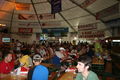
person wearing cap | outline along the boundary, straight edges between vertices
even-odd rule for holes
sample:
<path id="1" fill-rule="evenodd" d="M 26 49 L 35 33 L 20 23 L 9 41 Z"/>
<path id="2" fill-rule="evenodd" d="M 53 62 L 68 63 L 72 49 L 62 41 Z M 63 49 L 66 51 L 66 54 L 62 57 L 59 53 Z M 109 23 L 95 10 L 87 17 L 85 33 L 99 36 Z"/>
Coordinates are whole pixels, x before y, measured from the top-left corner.
<path id="1" fill-rule="evenodd" d="M 48 80 L 49 71 L 48 71 L 47 67 L 46 67 L 42 65 L 40 65 L 40 64 L 42 60 L 41 56 L 38 54 L 37 54 L 33 56 L 33 62 L 35 66 L 29 70 L 27 78 L 29 80 Z"/>
<path id="2" fill-rule="evenodd" d="M 62 47 L 59 48 L 56 48 L 55 55 L 53 58 L 53 64 L 57 65 L 59 67 L 57 68 L 61 68 L 60 69 L 58 73 L 59 74 L 64 71 L 65 71 L 66 67 L 67 68 L 65 60 L 68 58 L 64 55 L 65 53 L 65 49 Z"/>
<path id="3" fill-rule="evenodd" d="M 66 59 L 65 50 L 63 47 L 59 47 L 61 48 L 56 48 L 55 54 L 57 54 L 55 55 L 61 59 L 61 62 L 65 60 Z"/>

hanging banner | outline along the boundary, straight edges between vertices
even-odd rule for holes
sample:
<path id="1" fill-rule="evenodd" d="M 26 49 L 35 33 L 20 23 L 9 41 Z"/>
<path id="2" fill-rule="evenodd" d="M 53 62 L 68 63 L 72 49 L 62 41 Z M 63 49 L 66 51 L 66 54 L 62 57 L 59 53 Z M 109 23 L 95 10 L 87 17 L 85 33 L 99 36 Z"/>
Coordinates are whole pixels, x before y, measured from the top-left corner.
<path id="1" fill-rule="evenodd" d="M 96 0 L 85 0 L 81 5 L 82 8 L 86 8 L 90 5 L 94 3 Z"/>
<path id="2" fill-rule="evenodd" d="M 15 0 L 7 0 L 5 1 L 13 2 Z"/>
<path id="3" fill-rule="evenodd" d="M 119 14 L 119 3 L 118 3 L 114 5 L 101 11 L 97 13 L 96 14 L 96 18 L 99 19 L 113 15 L 118 14 Z"/>
<path id="4" fill-rule="evenodd" d="M 63 27 L 65 28 L 43 28 L 42 31 L 44 33 L 57 33 L 68 32 L 70 30 L 66 27 L 67 28 Z"/>
<path id="5" fill-rule="evenodd" d="M 30 4 L 24 3 L 15 3 L 16 9 L 17 10 L 28 10 L 26 11 L 30 10 Z"/>
<path id="6" fill-rule="evenodd" d="M 23 20 L 37 20 L 37 18 L 35 14 L 19 14 L 18 17 L 18 19 Z M 54 19 L 55 19 L 55 15 L 53 14 L 47 13 L 43 13 L 45 14 L 38 14 L 39 19 L 41 20 Z"/>
<path id="7" fill-rule="evenodd" d="M 78 28 L 78 37 L 81 38 L 90 38 L 88 39 L 93 38 L 99 37 L 97 38 L 103 38 L 105 34 L 104 31 L 98 31 L 97 28 L 97 23 L 90 23 L 92 24 L 79 25 Z"/>
<path id="8" fill-rule="evenodd" d="M 32 33 L 33 32 L 33 28 L 18 28 L 18 32 L 21 33 Z"/>
<path id="9" fill-rule="evenodd" d="M 79 36 L 78 34 L 79 38 L 97 38 L 95 37 L 100 38 L 104 37 L 105 34 L 104 31 L 83 31 L 79 32 Z"/>
<path id="10" fill-rule="evenodd" d="M 58 21 L 55 22 L 52 21 L 48 22 L 41 22 L 41 26 L 46 27 L 52 27 L 61 26 L 61 22 L 56 22 Z M 26 22 L 19 22 L 18 25 L 22 27 L 22 26 L 25 27 L 23 26 L 30 27 L 34 27 L 32 26 L 36 27 L 34 26 L 38 27 L 39 25 L 39 23 Z"/>
<path id="11" fill-rule="evenodd" d="M 57 13 L 61 11 L 61 0 L 51 0 L 51 10 L 52 12 L 50 13 L 54 14 Z"/>
<path id="12" fill-rule="evenodd" d="M 6 0 L 0 0 L 0 9 L 2 7 L 5 1 Z"/>
<path id="13" fill-rule="evenodd" d="M 78 31 L 89 30 L 93 30 L 97 29 L 97 23 L 93 23 L 91 24 L 79 25 L 78 27 Z"/>

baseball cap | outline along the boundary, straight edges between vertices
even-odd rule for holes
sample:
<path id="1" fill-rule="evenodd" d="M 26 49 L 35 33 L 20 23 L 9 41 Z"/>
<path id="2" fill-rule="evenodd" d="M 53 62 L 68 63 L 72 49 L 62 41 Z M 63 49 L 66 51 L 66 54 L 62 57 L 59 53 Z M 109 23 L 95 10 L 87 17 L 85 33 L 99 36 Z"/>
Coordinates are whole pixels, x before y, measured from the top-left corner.
<path id="1" fill-rule="evenodd" d="M 60 47 L 59 50 L 61 50 L 65 51 L 66 50 L 62 47 Z"/>
<path id="2" fill-rule="evenodd" d="M 35 54 L 33 57 L 33 59 L 42 59 L 42 58 L 39 54 Z"/>

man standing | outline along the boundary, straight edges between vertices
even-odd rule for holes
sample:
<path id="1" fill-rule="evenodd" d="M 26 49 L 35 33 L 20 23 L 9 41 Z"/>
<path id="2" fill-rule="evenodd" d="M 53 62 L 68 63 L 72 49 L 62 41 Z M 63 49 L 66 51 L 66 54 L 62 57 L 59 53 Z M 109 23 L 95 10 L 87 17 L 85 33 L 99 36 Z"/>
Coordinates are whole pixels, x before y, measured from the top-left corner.
<path id="1" fill-rule="evenodd" d="M 97 57 L 101 56 L 103 52 L 102 45 L 100 44 L 100 40 L 97 38 L 95 38 L 94 48 L 95 50 L 95 54 Z"/>
<path id="2" fill-rule="evenodd" d="M 35 66 L 34 68 L 33 66 L 33 68 L 29 70 L 28 75 L 28 80 L 48 80 L 49 71 L 48 70 L 45 66 L 41 65 L 40 64 L 42 60 L 41 56 L 38 54 L 37 54 L 33 56 L 33 62 Z"/>
<path id="3" fill-rule="evenodd" d="M 7 74 L 11 72 L 14 68 L 14 60 L 12 60 L 12 54 L 7 51 L 4 51 L 3 54 L 4 54 L 4 58 L 0 63 L 0 73 L 5 74 Z"/>
<path id="4" fill-rule="evenodd" d="M 78 59 L 77 70 L 78 68 L 78 73 L 75 79 L 76 80 L 99 80 L 96 74 L 95 72 L 94 74 L 94 72 L 90 70 L 91 64 L 92 61 L 90 57 L 86 56 L 82 56 Z"/>

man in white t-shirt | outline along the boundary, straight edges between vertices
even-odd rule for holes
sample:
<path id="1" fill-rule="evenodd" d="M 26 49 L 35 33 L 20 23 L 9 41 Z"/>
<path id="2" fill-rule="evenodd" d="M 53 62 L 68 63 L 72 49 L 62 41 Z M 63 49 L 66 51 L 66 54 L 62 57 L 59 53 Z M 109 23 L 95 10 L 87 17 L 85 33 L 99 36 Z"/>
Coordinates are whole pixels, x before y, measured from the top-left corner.
<path id="1" fill-rule="evenodd" d="M 65 57 L 61 51 L 63 49 L 57 49 L 55 52 L 55 53 L 57 56 L 58 57 L 61 59 Z"/>

